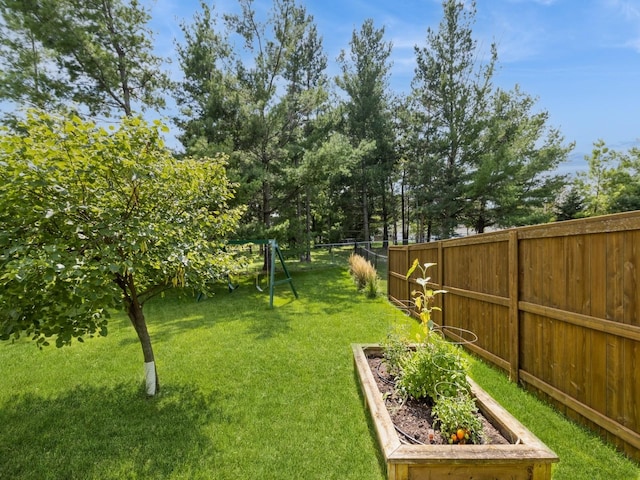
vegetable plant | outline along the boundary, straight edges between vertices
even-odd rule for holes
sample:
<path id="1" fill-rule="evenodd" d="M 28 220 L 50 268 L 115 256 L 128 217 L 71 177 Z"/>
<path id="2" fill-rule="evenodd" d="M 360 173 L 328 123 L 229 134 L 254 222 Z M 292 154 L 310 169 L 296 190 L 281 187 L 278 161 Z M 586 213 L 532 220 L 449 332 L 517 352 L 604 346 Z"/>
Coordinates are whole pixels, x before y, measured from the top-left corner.
<path id="1" fill-rule="evenodd" d="M 416 269 L 420 269 L 422 276 L 417 278 L 416 282 L 420 285 L 421 289 L 412 291 L 412 296 L 421 321 L 422 326 L 426 338 L 434 326 L 432 319 L 432 311 L 441 311 L 441 308 L 435 305 L 436 296 L 447 292 L 444 290 L 434 290 L 428 286 L 432 277 L 427 276 L 427 271 L 432 267 L 436 265 L 435 263 L 426 263 L 421 265 L 418 259 L 415 259 L 406 276 L 407 279 L 414 273 Z"/>
<path id="2" fill-rule="evenodd" d="M 402 395 L 416 399 L 424 399 L 434 403 L 433 412 L 442 435 L 450 444 L 480 443 L 482 436 L 482 425 L 477 415 L 477 410 L 467 377 L 467 367 L 460 354 L 459 347 L 446 341 L 441 330 L 432 320 L 432 311 L 442 311 L 435 303 L 437 296 L 447 291 L 434 289 L 429 286 L 430 278 L 427 273 L 436 263 L 420 264 L 416 258 L 407 274 L 407 280 L 418 268 L 422 274 L 416 281 L 420 288 L 411 292 L 418 312 L 423 333 L 417 336 L 418 344 L 412 344 L 396 335 L 390 335 L 385 346 L 385 361 L 390 371 L 396 378 L 396 391 Z"/>

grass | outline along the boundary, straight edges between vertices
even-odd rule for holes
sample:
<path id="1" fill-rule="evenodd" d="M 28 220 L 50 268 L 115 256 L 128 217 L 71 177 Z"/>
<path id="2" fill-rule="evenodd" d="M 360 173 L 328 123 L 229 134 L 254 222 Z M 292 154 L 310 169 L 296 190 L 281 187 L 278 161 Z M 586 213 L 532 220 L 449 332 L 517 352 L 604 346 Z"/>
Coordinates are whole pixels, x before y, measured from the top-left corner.
<path id="1" fill-rule="evenodd" d="M 504 407 L 559 456 L 560 462 L 553 466 L 553 479 L 593 480 L 598 479 L 640 479 L 640 468 L 609 445 L 604 443 L 592 433 L 579 426 L 506 379 L 505 375 L 483 362 L 475 358 L 470 358 L 470 375 L 491 395 Z"/>
<path id="2" fill-rule="evenodd" d="M 350 343 L 382 341 L 392 325 L 410 322 L 381 298 L 370 300 L 357 293 L 345 267 L 307 268 L 293 273 L 300 299 L 295 300 L 287 285 L 277 287 L 275 309 L 269 309 L 268 293 L 258 293 L 249 280 L 230 295 L 222 284 L 217 295 L 200 302 L 170 295 L 145 306 L 156 355 L 162 391 L 156 399 L 145 399 L 143 387 L 142 355 L 135 333 L 124 316 L 113 317 L 108 337 L 93 339 L 61 349 L 50 347 L 40 351 L 28 341 L 0 344 L 0 479 L 278 479 L 384 479 L 385 470 L 354 374 Z M 554 469 L 554 479 L 595 478 L 638 478 L 640 470 L 594 437 L 577 428 L 512 385 L 493 370 L 474 361 L 473 375 L 487 390 L 497 389 L 500 401 L 563 458 Z"/>

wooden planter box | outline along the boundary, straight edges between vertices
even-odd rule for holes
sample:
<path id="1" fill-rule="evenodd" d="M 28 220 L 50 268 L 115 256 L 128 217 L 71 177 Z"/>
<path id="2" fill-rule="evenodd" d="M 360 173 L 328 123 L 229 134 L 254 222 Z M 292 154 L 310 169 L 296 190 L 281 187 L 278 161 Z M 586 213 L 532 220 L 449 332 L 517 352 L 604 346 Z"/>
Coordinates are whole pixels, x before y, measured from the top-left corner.
<path id="1" fill-rule="evenodd" d="M 551 478 L 551 465 L 559 460 L 555 453 L 548 448 L 474 382 L 469 380 L 480 412 L 512 443 L 508 445 L 409 445 L 401 443 L 394 427 L 367 361 L 367 355 L 381 355 L 383 349 L 377 344 L 353 344 L 354 360 L 365 402 L 368 407 L 387 466 L 387 475 L 389 480 L 419 480 L 460 479 L 479 480 L 500 479 L 519 480 L 523 479 L 540 480 Z"/>

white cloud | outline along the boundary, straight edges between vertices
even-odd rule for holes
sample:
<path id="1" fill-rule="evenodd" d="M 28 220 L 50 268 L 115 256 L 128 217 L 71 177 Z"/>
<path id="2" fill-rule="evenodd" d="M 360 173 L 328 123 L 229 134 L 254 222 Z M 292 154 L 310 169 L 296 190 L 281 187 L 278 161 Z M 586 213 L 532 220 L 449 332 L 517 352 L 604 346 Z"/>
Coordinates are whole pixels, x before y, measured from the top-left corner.
<path id="1" fill-rule="evenodd" d="M 640 2 L 632 0 L 606 0 L 606 6 L 615 10 L 622 14 L 626 20 L 631 21 L 635 21 L 640 20 Z"/>
<path id="2" fill-rule="evenodd" d="M 627 39 L 619 43 L 624 48 L 630 48 L 640 53 L 640 0 L 605 0 L 604 7 L 614 15 L 617 33 L 621 36 L 623 36 Z"/>

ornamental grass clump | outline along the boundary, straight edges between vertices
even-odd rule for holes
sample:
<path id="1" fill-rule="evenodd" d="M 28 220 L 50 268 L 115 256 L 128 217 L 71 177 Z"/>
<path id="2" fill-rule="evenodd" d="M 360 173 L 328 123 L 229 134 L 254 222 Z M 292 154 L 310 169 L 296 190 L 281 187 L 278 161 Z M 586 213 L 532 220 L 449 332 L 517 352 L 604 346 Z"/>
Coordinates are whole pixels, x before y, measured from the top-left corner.
<path id="1" fill-rule="evenodd" d="M 358 290 L 364 292 L 368 298 L 375 298 L 378 294 L 379 287 L 378 282 L 377 272 L 374 266 L 365 258 L 357 254 L 354 253 L 349 256 L 349 271 L 356 285 Z"/>
<path id="2" fill-rule="evenodd" d="M 427 271 L 436 264 L 428 263 L 421 265 L 416 259 L 407 274 L 407 280 L 417 268 L 423 275 L 415 280 L 421 288 L 411 293 L 421 322 L 422 332 L 416 336 L 417 343 L 413 344 L 397 336 L 390 336 L 385 346 L 385 361 L 389 369 L 396 377 L 396 390 L 400 395 L 418 400 L 423 399 L 432 404 L 434 417 L 443 437 L 451 444 L 482 443 L 482 425 L 477 415 L 477 409 L 467 377 L 467 366 L 457 346 L 446 341 L 441 328 L 432 321 L 432 312 L 441 310 L 435 303 L 437 296 L 447 291 L 431 289 Z"/>

